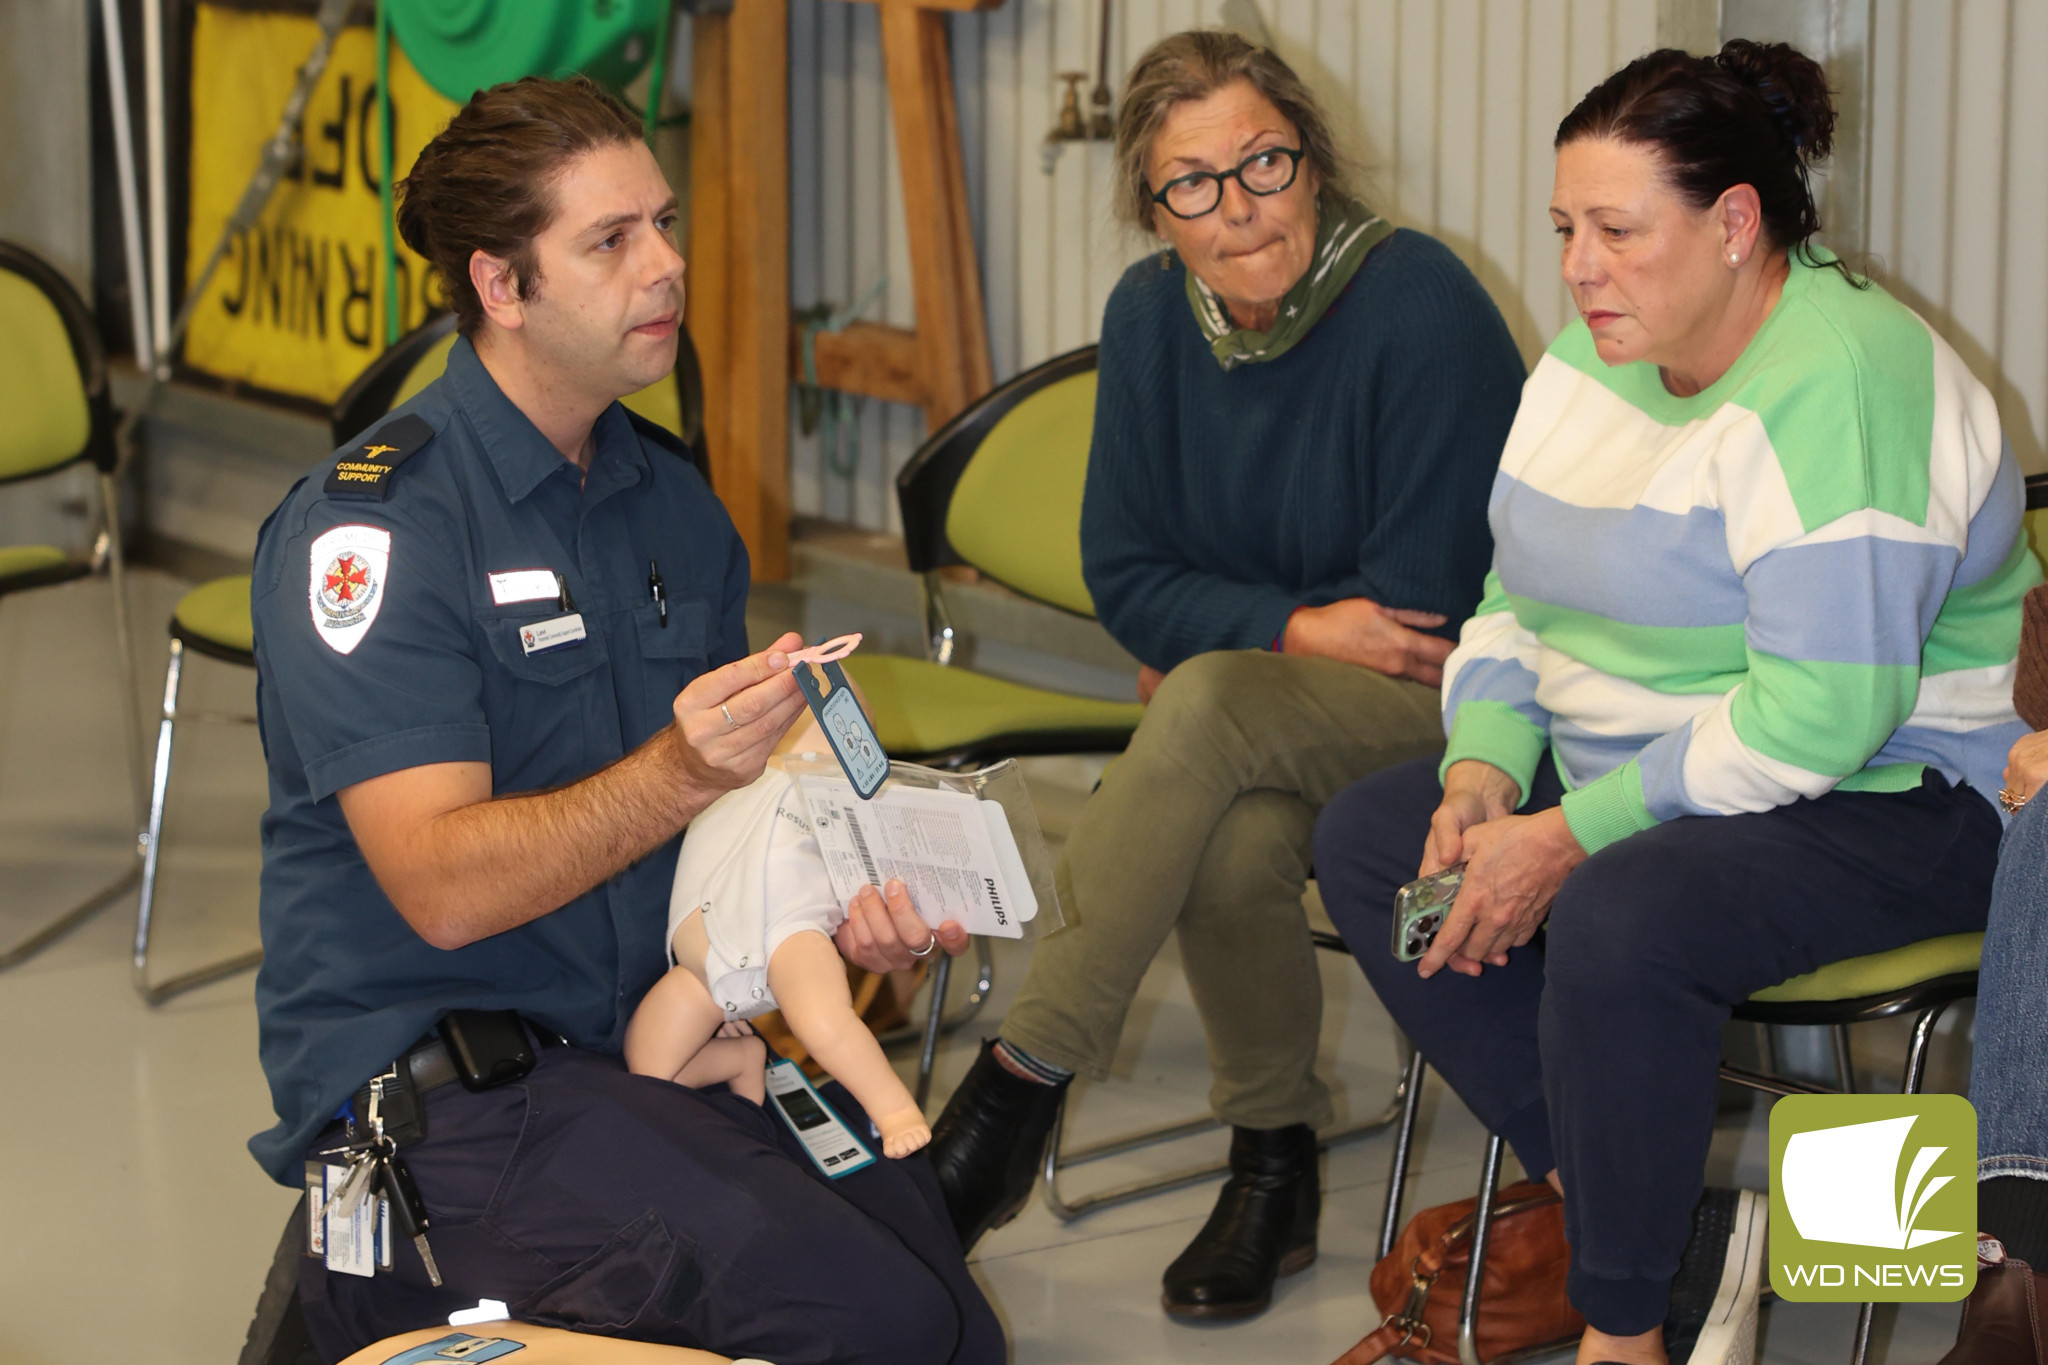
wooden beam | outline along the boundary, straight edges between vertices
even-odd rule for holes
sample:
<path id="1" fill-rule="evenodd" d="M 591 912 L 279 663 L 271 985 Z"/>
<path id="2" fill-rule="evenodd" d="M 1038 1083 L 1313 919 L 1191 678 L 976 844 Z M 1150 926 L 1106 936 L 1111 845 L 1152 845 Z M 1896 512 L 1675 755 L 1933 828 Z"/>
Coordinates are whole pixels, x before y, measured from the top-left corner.
<path id="1" fill-rule="evenodd" d="M 707 443 L 715 488 L 747 545 L 755 581 L 779 581 L 788 577 L 788 175 L 787 72 L 788 10 L 786 0 L 745 0 L 728 13 L 698 16 L 694 21 L 690 294 L 686 314 L 705 369 Z"/>
<path id="2" fill-rule="evenodd" d="M 927 401 L 920 371 L 921 359 L 918 335 L 911 330 L 879 324 L 854 322 L 838 333 L 819 332 L 814 339 L 814 353 L 818 382 L 824 388 L 920 407 Z M 792 327 L 790 337 L 790 374 L 793 382 L 801 383 L 805 380 L 801 349 L 802 328 Z"/>
<path id="3" fill-rule="evenodd" d="M 907 0 L 880 0 L 881 37 L 905 203 L 928 431 L 935 429 L 993 386 L 981 287 L 973 249 L 944 13 Z"/>

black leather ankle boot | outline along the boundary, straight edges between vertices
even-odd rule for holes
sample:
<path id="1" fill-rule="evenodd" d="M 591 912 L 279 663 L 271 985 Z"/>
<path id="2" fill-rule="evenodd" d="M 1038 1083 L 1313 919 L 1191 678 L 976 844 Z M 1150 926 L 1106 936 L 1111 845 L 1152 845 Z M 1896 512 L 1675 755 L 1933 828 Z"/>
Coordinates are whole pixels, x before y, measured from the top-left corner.
<path id="1" fill-rule="evenodd" d="M 1018 1077 L 993 1057 L 994 1040 L 989 1040 L 936 1121 L 928 1151 L 964 1254 L 987 1232 L 1012 1220 L 1029 1199 L 1067 1083 L 1046 1084 Z"/>
<path id="2" fill-rule="evenodd" d="M 1164 1273 L 1162 1303 L 1168 1315 L 1178 1318 L 1234 1318 L 1252 1316 L 1269 1307 L 1276 1278 L 1303 1270 L 1316 1259 L 1320 1195 L 1317 1140 L 1312 1127 L 1302 1124 L 1267 1130 L 1234 1127 L 1229 1159 L 1231 1173 L 1205 1226 Z"/>

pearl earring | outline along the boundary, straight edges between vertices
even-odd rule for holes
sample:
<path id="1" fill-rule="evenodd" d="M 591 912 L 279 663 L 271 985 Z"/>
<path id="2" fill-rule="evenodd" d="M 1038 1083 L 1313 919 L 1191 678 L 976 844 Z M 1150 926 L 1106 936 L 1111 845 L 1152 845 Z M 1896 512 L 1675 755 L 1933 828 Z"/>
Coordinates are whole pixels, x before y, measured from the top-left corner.
<path id="1" fill-rule="evenodd" d="M 1731 266 L 1739 265 L 1740 259 L 1738 254 L 1732 253 L 1728 256 L 1728 260 Z"/>

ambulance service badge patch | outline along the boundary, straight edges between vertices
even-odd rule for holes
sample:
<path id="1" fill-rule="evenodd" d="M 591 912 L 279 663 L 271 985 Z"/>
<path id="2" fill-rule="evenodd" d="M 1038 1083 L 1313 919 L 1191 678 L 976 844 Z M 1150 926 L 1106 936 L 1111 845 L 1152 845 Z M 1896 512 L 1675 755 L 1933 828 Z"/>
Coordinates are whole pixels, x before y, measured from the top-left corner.
<path id="1" fill-rule="evenodd" d="M 380 611 L 388 579 L 391 536 L 389 530 L 365 525 L 345 525 L 328 530 L 313 541 L 310 551 L 309 605 L 312 621 L 322 642 L 346 656 L 359 644 Z"/>

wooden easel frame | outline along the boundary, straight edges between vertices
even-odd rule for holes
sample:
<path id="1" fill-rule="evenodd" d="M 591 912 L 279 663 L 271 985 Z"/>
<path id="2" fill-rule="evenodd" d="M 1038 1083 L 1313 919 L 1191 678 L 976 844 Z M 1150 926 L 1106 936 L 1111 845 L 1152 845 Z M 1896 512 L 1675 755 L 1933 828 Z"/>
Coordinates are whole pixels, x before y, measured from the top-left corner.
<path id="1" fill-rule="evenodd" d="M 695 17 L 689 265 L 686 318 L 702 364 L 706 393 L 705 430 L 715 486 L 748 547 L 756 581 L 780 581 L 788 577 L 788 384 L 800 370 L 788 292 L 788 16 L 786 0 L 736 0 L 731 12 Z M 1002 0 L 846 0 L 877 5 L 906 213 L 917 325 L 915 330 L 862 322 L 815 339 L 819 383 L 830 388 L 923 407 L 932 431 L 993 386 L 982 291 L 972 238 L 944 12 L 996 9 Z"/>

